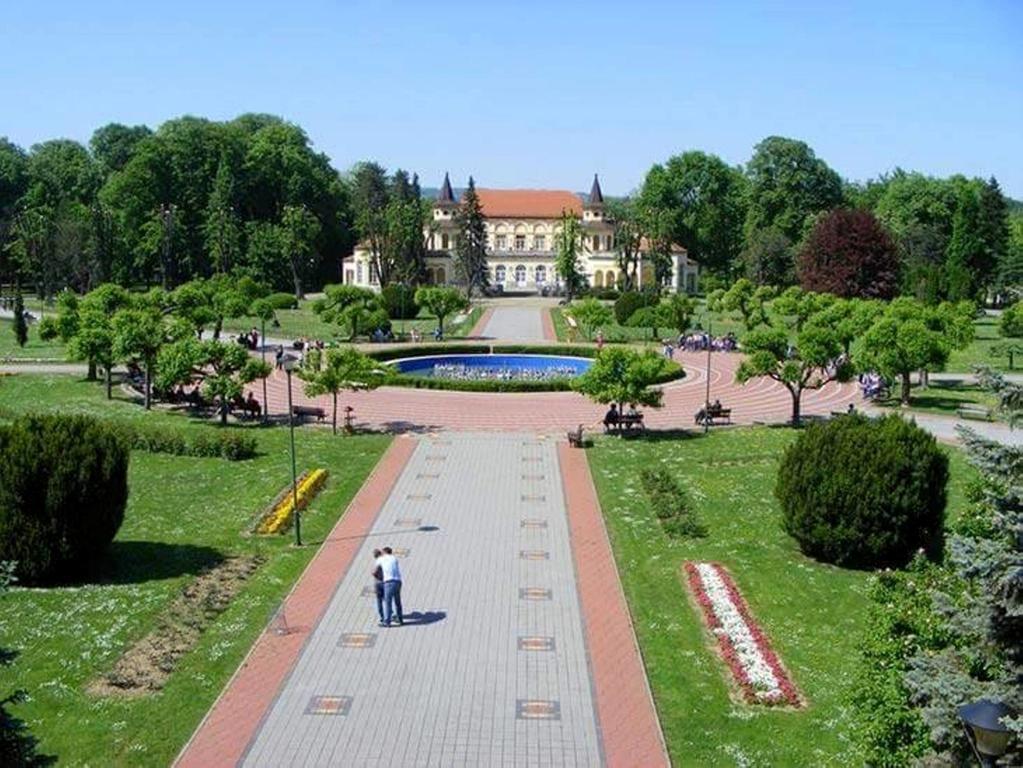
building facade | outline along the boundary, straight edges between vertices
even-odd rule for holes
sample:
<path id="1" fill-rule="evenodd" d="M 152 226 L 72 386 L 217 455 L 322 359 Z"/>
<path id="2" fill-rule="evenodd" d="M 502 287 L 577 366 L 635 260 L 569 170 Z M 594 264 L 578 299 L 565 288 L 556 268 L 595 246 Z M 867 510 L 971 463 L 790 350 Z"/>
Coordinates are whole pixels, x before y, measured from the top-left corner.
<path id="1" fill-rule="evenodd" d="M 617 287 L 625 276 L 618 266 L 613 224 L 605 215 L 605 204 L 598 178 L 594 176 L 591 191 L 585 203 L 574 192 L 559 190 L 508 190 L 477 188 L 486 226 L 489 280 L 491 286 L 507 292 L 540 292 L 560 285 L 555 263 L 563 213 L 567 211 L 578 218 L 581 232 L 580 267 L 589 285 L 596 288 Z M 457 231 L 456 214 L 459 208 L 446 173 L 439 195 L 432 206 L 432 219 L 424 233 L 427 242 L 426 281 L 430 284 L 450 284 L 454 282 L 453 258 Z M 368 247 L 361 243 L 343 262 L 344 283 L 379 289 L 379 283 Z M 689 258 L 684 248 L 675 247 L 671 255 L 672 270 L 669 291 L 693 293 L 697 290 L 699 266 Z M 641 247 L 637 275 L 639 288 L 655 281 L 652 264 L 644 260 Z"/>

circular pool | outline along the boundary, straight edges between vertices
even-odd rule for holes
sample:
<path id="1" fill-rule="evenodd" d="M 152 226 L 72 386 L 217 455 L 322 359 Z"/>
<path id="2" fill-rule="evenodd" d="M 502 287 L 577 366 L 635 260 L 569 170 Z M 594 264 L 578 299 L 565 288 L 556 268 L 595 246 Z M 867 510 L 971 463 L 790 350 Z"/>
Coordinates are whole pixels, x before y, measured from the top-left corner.
<path id="1" fill-rule="evenodd" d="M 584 373 L 592 364 L 592 360 L 580 357 L 524 354 L 451 354 L 397 359 L 390 362 L 399 373 L 411 376 L 467 381 L 547 381 L 571 379 Z"/>

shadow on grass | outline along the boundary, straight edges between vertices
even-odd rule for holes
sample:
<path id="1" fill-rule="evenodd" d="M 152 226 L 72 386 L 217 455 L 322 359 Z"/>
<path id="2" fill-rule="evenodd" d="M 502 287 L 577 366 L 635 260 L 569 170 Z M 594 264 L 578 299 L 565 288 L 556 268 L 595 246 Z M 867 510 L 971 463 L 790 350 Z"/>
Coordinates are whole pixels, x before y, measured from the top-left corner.
<path id="1" fill-rule="evenodd" d="M 136 584 L 173 578 L 185 575 L 195 575 L 224 561 L 224 555 L 218 550 L 207 546 L 140 541 L 114 541 L 103 558 L 96 563 L 88 581 L 92 583 L 113 584 Z"/>

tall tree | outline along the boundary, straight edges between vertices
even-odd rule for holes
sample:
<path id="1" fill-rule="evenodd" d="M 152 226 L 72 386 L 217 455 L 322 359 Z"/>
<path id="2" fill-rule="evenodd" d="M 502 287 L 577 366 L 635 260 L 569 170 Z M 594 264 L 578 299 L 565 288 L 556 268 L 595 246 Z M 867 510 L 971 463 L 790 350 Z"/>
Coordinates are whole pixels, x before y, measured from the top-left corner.
<path id="1" fill-rule="evenodd" d="M 15 295 L 13 311 L 14 312 L 13 331 L 17 345 L 23 348 L 27 342 L 28 338 L 28 330 L 25 312 L 23 297 L 19 289 Z"/>
<path id="2" fill-rule="evenodd" d="M 0 278 L 9 277 L 11 266 L 7 258 L 9 239 L 10 241 L 19 204 L 28 186 L 28 162 L 26 153 L 19 147 L 9 141 L 4 137 L 0 137 L 0 271 Z"/>
<path id="3" fill-rule="evenodd" d="M 415 296 L 415 302 L 437 317 L 440 336 L 443 337 L 444 331 L 444 319 L 453 313 L 468 308 L 468 302 L 457 289 L 445 286 L 424 286 L 417 289 Z"/>
<path id="4" fill-rule="evenodd" d="M 622 291 L 631 291 L 635 288 L 641 250 L 644 237 L 642 210 L 638 201 L 632 198 L 617 200 L 609 200 L 606 205 L 607 219 L 611 221 L 614 229 L 613 236 L 616 264 L 622 276 Z"/>
<path id="5" fill-rule="evenodd" d="M 314 310 L 325 322 L 337 324 L 348 329 L 350 340 L 355 341 L 359 334 L 390 323 L 386 310 L 382 307 L 379 295 L 367 289 L 351 285 L 327 285 L 324 290 L 324 297 L 314 302 Z"/>
<path id="6" fill-rule="evenodd" d="M 455 243 L 454 269 L 457 279 L 465 287 L 466 297 L 470 301 L 476 289 L 481 292 L 488 287 L 485 222 L 481 204 L 477 194 L 473 177 L 471 175 L 455 219 L 458 230 Z"/>
<path id="7" fill-rule="evenodd" d="M 746 245 L 741 254 L 741 263 L 744 276 L 757 285 L 767 285 L 782 286 L 789 285 L 795 280 L 795 261 L 792 243 L 786 235 L 774 227 L 769 227 L 752 233 L 747 240 Z"/>
<path id="8" fill-rule="evenodd" d="M 603 404 L 618 403 L 620 412 L 624 405 L 630 403 L 653 407 L 661 407 L 664 392 L 655 386 L 665 373 L 667 362 L 663 357 L 649 350 L 639 352 L 618 346 L 610 346 L 600 351 L 587 371 L 573 381 L 572 387 L 595 402 Z"/>
<path id="9" fill-rule="evenodd" d="M 151 129 L 144 125 L 128 126 L 117 123 L 110 123 L 95 130 L 89 142 L 89 147 L 95 160 L 99 163 L 104 177 L 122 169 L 132 158 L 139 142 L 152 135 Z"/>
<path id="10" fill-rule="evenodd" d="M 799 252 L 797 268 L 800 284 L 805 290 L 833 294 L 844 297 L 877 298 L 891 298 L 898 289 L 899 267 L 895 243 L 871 212 L 861 210 L 837 209 L 819 217 Z"/>
<path id="11" fill-rule="evenodd" d="M 672 243 L 683 246 L 705 268 L 722 275 L 729 274 L 737 262 L 743 243 L 743 222 L 746 216 L 746 180 L 740 171 L 729 166 L 717 156 L 697 151 L 690 151 L 671 158 L 663 165 L 654 165 L 646 176 L 641 194 L 645 208 L 660 212 L 666 217 Z"/>
<path id="12" fill-rule="evenodd" d="M 299 377 L 305 382 L 305 393 L 312 397 L 328 394 L 332 396 L 332 432 L 337 435 L 337 409 L 339 392 L 347 390 L 365 390 L 377 388 L 385 377 L 385 372 L 377 361 L 351 347 L 330 349 L 323 353 L 319 350 L 309 350 L 298 373 Z"/>
<path id="13" fill-rule="evenodd" d="M 840 177 L 802 141 L 772 135 L 757 144 L 745 171 L 750 182 L 749 203 L 745 224 L 747 236 L 751 236 L 759 230 L 774 227 L 794 243 L 800 242 L 815 214 L 832 209 L 842 203 L 843 191 Z"/>
<path id="14" fill-rule="evenodd" d="M 235 184 L 232 171 L 226 157 L 222 157 L 219 164 L 211 193 L 207 202 L 203 225 L 206 246 L 213 269 L 216 273 L 226 274 L 231 272 L 239 260 L 241 245 L 241 228 L 236 206 Z"/>
<path id="15" fill-rule="evenodd" d="M 580 266 L 580 252 L 582 248 L 581 228 L 577 218 L 571 212 L 563 212 L 560 223 L 560 227 L 555 234 L 557 246 L 557 254 L 555 260 L 555 268 L 565 289 L 567 299 L 570 303 L 574 297 L 583 286 L 585 279 Z"/>
<path id="16" fill-rule="evenodd" d="M 390 197 L 385 169 L 378 164 L 373 162 L 364 162 L 357 165 L 352 174 L 352 203 L 356 230 L 361 241 L 367 246 L 370 255 L 371 269 L 375 270 L 381 284 L 385 285 L 390 282 L 392 266 L 385 252 L 387 229 L 386 215 Z"/>
<path id="17" fill-rule="evenodd" d="M 952 222 L 952 234 L 947 247 L 945 272 L 946 294 L 951 301 L 982 299 L 985 291 L 987 279 L 995 264 L 983 239 L 979 202 L 976 194 L 968 187 L 963 187 L 961 192 Z"/>
<path id="18" fill-rule="evenodd" d="M 303 206 L 288 205 L 284 209 L 281 220 L 282 230 L 286 238 L 285 242 L 296 299 L 304 298 L 304 286 L 314 272 L 316 261 L 315 243 L 320 233 L 320 222 L 310 211 Z"/>

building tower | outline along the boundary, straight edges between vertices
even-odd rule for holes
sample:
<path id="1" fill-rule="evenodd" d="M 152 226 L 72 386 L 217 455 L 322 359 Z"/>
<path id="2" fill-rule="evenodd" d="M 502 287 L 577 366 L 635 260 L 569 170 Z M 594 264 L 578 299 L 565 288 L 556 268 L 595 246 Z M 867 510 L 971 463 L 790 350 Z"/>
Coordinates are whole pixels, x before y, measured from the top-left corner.
<path id="1" fill-rule="evenodd" d="M 584 206 L 583 215 L 584 222 L 598 222 L 603 220 L 604 214 L 604 200 L 597 173 L 595 174 L 587 202 Z"/>

